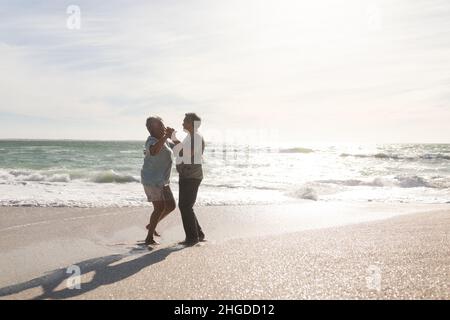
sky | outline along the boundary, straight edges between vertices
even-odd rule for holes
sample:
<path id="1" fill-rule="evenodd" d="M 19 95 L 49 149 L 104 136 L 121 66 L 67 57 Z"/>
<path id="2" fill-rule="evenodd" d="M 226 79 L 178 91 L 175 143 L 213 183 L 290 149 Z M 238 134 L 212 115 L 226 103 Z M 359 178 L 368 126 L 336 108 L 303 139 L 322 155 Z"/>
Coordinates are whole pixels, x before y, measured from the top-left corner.
<path id="1" fill-rule="evenodd" d="M 146 138 L 145 119 L 151 115 L 161 115 L 166 124 L 180 131 L 184 113 L 195 112 L 202 117 L 202 132 L 209 138 L 242 141 L 265 140 L 302 142 L 358 142 L 365 143 L 408 142 L 450 143 L 450 1 L 424 0 L 369 1 L 365 0 L 322 0 L 312 1 L 290 0 L 242 0 L 212 1 L 208 0 L 120 1 L 60 1 L 0 0 L 0 139 L 12 138 L 141 140 Z M 80 12 L 70 10 L 73 4 Z"/>

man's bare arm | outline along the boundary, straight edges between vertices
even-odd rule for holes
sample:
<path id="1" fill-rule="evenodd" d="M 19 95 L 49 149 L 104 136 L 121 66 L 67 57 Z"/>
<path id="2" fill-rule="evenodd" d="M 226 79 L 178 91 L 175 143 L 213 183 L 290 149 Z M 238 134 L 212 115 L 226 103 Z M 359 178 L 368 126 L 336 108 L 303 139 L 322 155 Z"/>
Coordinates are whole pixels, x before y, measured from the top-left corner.
<path id="1" fill-rule="evenodd" d="M 154 156 L 155 155 L 159 153 L 161 151 L 162 147 L 168 138 L 172 135 L 174 129 L 168 128 L 167 127 L 166 132 L 163 137 L 158 140 L 154 145 L 150 146 L 149 151 L 150 149 L 150 155 Z"/>

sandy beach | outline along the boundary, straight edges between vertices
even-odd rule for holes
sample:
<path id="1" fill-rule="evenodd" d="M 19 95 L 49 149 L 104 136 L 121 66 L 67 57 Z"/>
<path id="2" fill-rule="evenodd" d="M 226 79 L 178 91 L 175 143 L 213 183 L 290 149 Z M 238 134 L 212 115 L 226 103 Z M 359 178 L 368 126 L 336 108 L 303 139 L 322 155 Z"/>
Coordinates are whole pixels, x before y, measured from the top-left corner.
<path id="1" fill-rule="evenodd" d="M 305 201 L 293 204 L 265 206 L 214 206 L 197 208 L 198 218 L 207 234 L 208 242 L 187 248 L 177 245 L 177 241 L 184 240 L 179 211 L 173 213 L 157 228 L 162 234 L 161 245 L 153 248 L 141 247 L 135 242 L 144 238 L 150 207 L 126 208 L 50 208 L 0 207 L 0 299 L 271 299 L 356 299 L 360 298 L 381 299 L 450 299 L 450 208 L 448 204 L 436 205 L 322 202 Z M 69 289 L 70 275 L 67 268 L 75 264 L 81 272 L 80 289 Z"/>
<path id="2" fill-rule="evenodd" d="M 405 1 L 181 1 L 64 1 L 3 1 L 0 36 L 0 300 L 82 300 L 107 299 L 156 300 L 157 308 L 169 300 L 232 300 L 244 305 L 246 300 L 382 299 L 450 300 L 450 1 L 409 0 Z M 233 315 L 271 315 L 270 310 L 247 312 L 233 308 Z M 171 315 L 192 315 L 172 310 Z M 144 306 L 153 317 L 155 310 Z"/>

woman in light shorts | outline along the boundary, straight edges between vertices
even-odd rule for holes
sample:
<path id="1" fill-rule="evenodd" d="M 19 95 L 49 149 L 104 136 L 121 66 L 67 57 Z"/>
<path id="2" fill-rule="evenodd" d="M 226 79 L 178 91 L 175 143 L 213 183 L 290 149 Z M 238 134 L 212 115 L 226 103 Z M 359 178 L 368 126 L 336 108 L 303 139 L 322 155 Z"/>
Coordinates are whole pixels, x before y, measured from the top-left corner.
<path id="1" fill-rule="evenodd" d="M 153 203 L 153 211 L 151 215 L 149 224 L 147 225 L 148 233 L 145 242 L 147 245 L 158 244 L 153 238 L 154 235 L 159 236 L 156 231 L 156 227 L 159 221 L 160 221 L 176 208 L 176 204 L 172 192 L 169 185 L 170 175 L 173 159 L 173 153 L 167 141 L 171 136 L 174 130 L 165 126 L 161 118 L 155 116 L 147 118 L 146 126 L 150 134 L 145 144 L 144 156 L 144 163 L 141 172 L 141 181 L 143 185 L 145 193 L 149 202 Z"/>

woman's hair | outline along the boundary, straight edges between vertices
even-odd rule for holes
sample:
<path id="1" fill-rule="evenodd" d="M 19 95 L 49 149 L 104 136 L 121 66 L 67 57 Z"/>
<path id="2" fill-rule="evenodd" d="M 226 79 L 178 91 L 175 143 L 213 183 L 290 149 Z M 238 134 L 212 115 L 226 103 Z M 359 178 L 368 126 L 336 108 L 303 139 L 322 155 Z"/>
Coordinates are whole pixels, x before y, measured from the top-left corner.
<path id="1" fill-rule="evenodd" d="M 158 116 L 151 116 L 147 118 L 146 123 L 146 127 L 149 128 L 150 128 L 153 122 L 156 121 L 162 121 L 162 118 Z"/>

